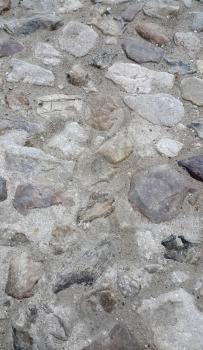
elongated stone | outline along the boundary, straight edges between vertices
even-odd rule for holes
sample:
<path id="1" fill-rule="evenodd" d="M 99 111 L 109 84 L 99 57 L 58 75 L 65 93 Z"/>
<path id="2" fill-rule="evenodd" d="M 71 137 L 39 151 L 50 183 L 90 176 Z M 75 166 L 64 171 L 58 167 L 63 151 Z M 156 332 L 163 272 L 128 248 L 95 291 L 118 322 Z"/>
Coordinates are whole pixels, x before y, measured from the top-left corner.
<path id="1" fill-rule="evenodd" d="M 123 44 L 123 48 L 128 58 L 129 58 L 136 62 L 142 64 L 140 63 L 153 62 L 158 63 L 160 62 L 162 58 L 164 53 L 163 49 L 159 48 L 156 46 L 140 38 L 129 38 L 125 39 Z"/>
<path id="2" fill-rule="evenodd" d="M 190 157 L 190 158 L 178 161 L 178 164 L 182 167 L 186 169 L 192 177 L 200 181 L 203 181 L 203 155 L 198 155 L 196 156 Z"/>

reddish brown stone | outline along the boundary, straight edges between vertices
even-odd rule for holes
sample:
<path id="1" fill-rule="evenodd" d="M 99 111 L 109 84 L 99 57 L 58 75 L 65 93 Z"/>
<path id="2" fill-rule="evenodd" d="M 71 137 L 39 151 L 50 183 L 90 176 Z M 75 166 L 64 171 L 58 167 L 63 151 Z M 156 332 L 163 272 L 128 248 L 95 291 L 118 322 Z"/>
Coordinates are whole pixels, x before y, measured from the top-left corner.
<path id="1" fill-rule="evenodd" d="M 139 22 L 141 23 L 137 24 L 135 28 L 138 34 L 139 34 L 144 38 L 152 42 L 153 43 L 157 44 L 160 46 L 165 45 L 169 42 L 169 38 L 167 36 L 164 32 L 162 27 L 157 24 L 153 23 Z"/>

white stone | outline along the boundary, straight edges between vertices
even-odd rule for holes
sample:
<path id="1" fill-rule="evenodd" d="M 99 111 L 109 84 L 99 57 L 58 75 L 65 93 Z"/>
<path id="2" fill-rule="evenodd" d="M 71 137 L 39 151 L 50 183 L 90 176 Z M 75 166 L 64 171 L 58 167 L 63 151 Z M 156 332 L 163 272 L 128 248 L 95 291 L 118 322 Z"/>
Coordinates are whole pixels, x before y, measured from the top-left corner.
<path id="1" fill-rule="evenodd" d="M 141 306 L 138 310 L 138 312 L 151 327 L 155 335 L 155 343 L 159 350 L 198 350 L 202 349 L 203 313 L 198 310 L 195 305 L 193 296 L 188 293 L 181 288 L 161 295 L 156 298 L 151 298 L 143 301 Z"/>
<path id="2" fill-rule="evenodd" d="M 75 11 L 82 8 L 83 6 L 80 0 L 62 0 L 64 1 L 60 1 L 60 5 L 63 5 L 59 7 L 58 12 L 61 14 L 69 13 L 70 12 Z"/>
<path id="3" fill-rule="evenodd" d="M 157 150 L 160 154 L 170 158 L 175 157 L 178 155 L 181 150 L 183 146 L 183 144 L 175 140 L 168 138 L 162 138 L 156 145 Z"/>
<path id="4" fill-rule="evenodd" d="M 109 68 L 106 77 L 111 80 L 116 84 L 120 85 L 125 91 L 131 94 L 147 94 L 151 92 L 156 92 L 160 90 L 169 90 L 173 87 L 174 83 L 174 75 L 164 72 L 154 71 L 136 64 L 132 63 L 128 63 L 116 62 Z"/>
<path id="5" fill-rule="evenodd" d="M 179 285 L 183 283 L 189 278 L 188 274 L 184 273 L 186 272 L 180 271 L 174 271 L 171 276 L 171 279 L 175 285 Z"/>
<path id="6" fill-rule="evenodd" d="M 54 48 L 51 44 L 41 42 L 37 44 L 35 50 L 35 54 L 36 58 L 40 59 L 44 64 L 49 65 L 54 65 L 52 66 L 58 65 L 61 61 L 62 56 L 60 52 Z"/>

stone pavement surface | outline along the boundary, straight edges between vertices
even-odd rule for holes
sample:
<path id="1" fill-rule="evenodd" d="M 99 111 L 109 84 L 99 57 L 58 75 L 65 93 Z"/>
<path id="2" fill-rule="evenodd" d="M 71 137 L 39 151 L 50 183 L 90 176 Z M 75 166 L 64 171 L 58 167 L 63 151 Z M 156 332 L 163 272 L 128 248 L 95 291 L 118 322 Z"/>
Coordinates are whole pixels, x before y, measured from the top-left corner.
<path id="1" fill-rule="evenodd" d="M 0 350 L 203 350 L 203 345 L 203 195 L 203 9 L 203 0 L 0 0 L 0 220 Z"/>

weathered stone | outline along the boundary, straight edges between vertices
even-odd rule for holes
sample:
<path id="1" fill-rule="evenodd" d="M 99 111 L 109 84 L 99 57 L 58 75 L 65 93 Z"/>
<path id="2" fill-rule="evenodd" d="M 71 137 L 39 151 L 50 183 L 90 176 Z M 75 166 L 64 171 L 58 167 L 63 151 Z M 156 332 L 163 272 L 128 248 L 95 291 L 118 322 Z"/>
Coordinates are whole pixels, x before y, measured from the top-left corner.
<path id="1" fill-rule="evenodd" d="M 95 25 L 104 35 L 108 35 L 117 36 L 121 34 L 121 29 L 117 21 L 115 20 L 110 16 L 102 16 L 104 17 L 93 18 L 90 23 L 91 24 Z"/>
<path id="2" fill-rule="evenodd" d="M 165 156 L 170 158 L 175 157 L 178 155 L 181 150 L 183 146 L 183 144 L 175 140 L 168 138 L 162 138 L 156 145 L 157 151 L 161 154 Z"/>
<path id="3" fill-rule="evenodd" d="M 186 78 L 181 81 L 181 91 L 182 97 L 186 100 L 190 101 L 195 104 L 199 106 L 203 106 L 203 79 L 195 78 L 197 77 L 193 77 L 191 78 Z"/>
<path id="4" fill-rule="evenodd" d="M 197 60 L 196 63 L 197 69 L 199 73 L 203 74 L 203 60 Z"/>
<path id="5" fill-rule="evenodd" d="M 10 10 L 11 6 L 11 0 L 0 0 L 0 14 L 4 13 L 6 11 Z"/>
<path id="6" fill-rule="evenodd" d="M 54 205 L 58 205 L 63 203 L 63 200 L 59 191 L 58 192 L 48 187 L 43 186 L 37 187 L 31 184 L 28 184 L 24 185 L 18 185 L 17 190 L 16 188 L 15 196 L 13 201 L 13 205 L 16 210 L 20 213 L 24 215 L 28 214 L 30 209 L 41 208 L 46 208 Z"/>
<path id="7" fill-rule="evenodd" d="M 54 1 L 52 0 L 21 0 L 19 4 L 19 1 L 17 5 L 21 7 L 26 10 L 31 10 L 38 11 L 38 12 L 50 10 L 50 13 L 53 9 L 54 11 Z"/>
<path id="8" fill-rule="evenodd" d="M 81 235 L 80 231 L 68 225 L 57 225 L 52 231 L 52 237 L 49 243 L 50 247 L 52 248 L 53 252 L 55 255 L 59 255 L 64 253 L 68 250 L 74 249 L 77 245 L 78 242 L 81 237 Z"/>
<path id="9" fill-rule="evenodd" d="M 143 317 L 146 322 L 150 324 L 155 335 L 155 341 L 158 349 L 171 350 L 171 349 L 176 350 L 183 349 L 187 350 L 196 349 L 201 349 L 202 340 L 201 327 L 203 327 L 203 318 L 202 314 L 195 306 L 193 296 L 188 293 L 182 288 L 163 294 L 155 298 L 146 299 L 142 302 L 142 306 L 138 310 L 139 314 Z M 167 313 L 167 321 L 164 315 Z"/>
<path id="10" fill-rule="evenodd" d="M 122 132 L 120 132 L 112 138 L 108 140 L 99 148 L 98 153 L 104 157 L 105 159 L 111 163 L 115 164 L 120 162 L 128 158 L 133 151 L 133 146 L 132 142 L 127 134 Z"/>
<path id="11" fill-rule="evenodd" d="M 153 222 L 158 223 L 170 220 L 178 215 L 184 200 L 187 194 L 188 189 L 183 177 L 176 171 L 171 168 L 167 165 L 162 165 L 160 166 L 155 166 L 147 170 L 140 171 L 132 177 L 130 187 L 128 198 L 134 210 L 138 210 L 149 219 Z"/>
<path id="12" fill-rule="evenodd" d="M 103 53 L 98 55 L 93 58 L 90 64 L 95 67 L 100 69 L 104 69 L 110 65 L 112 63 L 113 57 L 110 53 L 104 51 Z"/>
<path id="13" fill-rule="evenodd" d="M 23 109 L 27 109 L 26 110 L 30 108 L 30 103 L 28 97 L 23 94 L 17 94 L 10 92 L 9 91 L 5 97 L 5 101 L 9 108 L 14 111 L 19 111 Z M 19 122 L 20 124 L 20 120 L 24 120 L 23 118 L 19 118 Z M 30 122 L 26 121 L 27 125 L 32 123 L 30 123 Z M 12 119 L 11 121 L 10 119 L 10 123 L 12 123 Z M 15 120 L 13 120 L 14 124 L 15 122 Z M 4 120 L 6 121 L 6 117 Z M 16 121 L 18 120 L 17 118 Z"/>
<path id="14" fill-rule="evenodd" d="M 148 69 L 137 64 L 129 63 L 116 62 L 109 68 L 106 77 L 111 80 L 116 84 L 120 85 L 126 92 L 133 94 L 141 94 L 145 93 L 156 92 L 160 90 L 168 90 L 172 88 L 174 84 L 174 76 L 168 73 L 155 71 Z"/>
<path id="15" fill-rule="evenodd" d="M 59 149 L 67 159 L 77 159 L 84 150 L 85 147 L 88 139 L 88 134 L 78 123 L 74 122 L 67 124 L 63 131 L 62 131 L 57 135 L 54 136 L 49 142 L 48 146 L 51 148 Z"/>
<path id="16" fill-rule="evenodd" d="M 7 294 L 17 299 L 30 298 L 34 293 L 33 288 L 40 278 L 40 264 L 34 262 L 31 256 L 30 257 L 27 253 L 23 253 L 19 256 L 13 257 L 10 262 L 9 270 L 8 274 L 8 278 L 5 291 Z"/>
<path id="17" fill-rule="evenodd" d="M 162 58 L 164 53 L 163 49 L 159 48 L 152 44 L 140 38 L 129 38 L 125 39 L 123 44 L 123 48 L 128 58 L 129 58 L 136 62 L 142 64 L 140 63 L 153 62 L 158 63 L 160 62 Z"/>
<path id="18" fill-rule="evenodd" d="M 197 12 L 193 14 L 192 30 L 199 32 L 203 31 L 203 12 Z"/>
<path id="19" fill-rule="evenodd" d="M 114 201 L 113 199 L 104 199 L 104 200 L 91 204 L 85 209 L 83 209 L 79 212 L 78 217 L 78 221 L 81 222 L 90 222 L 98 218 L 102 217 L 106 217 L 110 215 L 111 215 L 114 210 L 115 209 L 113 205 Z"/>
<path id="20" fill-rule="evenodd" d="M 178 163 L 179 165 L 187 170 L 191 176 L 200 181 L 203 181 L 203 155 L 196 155 L 198 156 L 194 156 L 187 159 L 178 161 Z"/>
<path id="21" fill-rule="evenodd" d="M 2 177 L 0 175 L 0 202 L 1 202 L 7 199 L 7 187 L 6 180 Z"/>
<path id="22" fill-rule="evenodd" d="M 136 31 L 139 34 L 144 38 L 150 41 L 155 44 L 160 45 L 158 46 L 166 45 L 169 41 L 169 39 L 166 33 L 165 32 L 164 28 L 159 25 L 155 23 L 145 22 L 144 21 L 139 23 L 135 26 Z"/>
<path id="23" fill-rule="evenodd" d="M 49 65 L 54 65 L 52 66 L 58 65 L 61 61 L 62 56 L 60 52 L 54 48 L 51 44 L 41 42 L 37 44 L 35 50 L 35 54 L 36 58 L 40 59 L 44 64 Z"/>
<path id="24" fill-rule="evenodd" d="M 189 126 L 194 129 L 199 137 L 203 139 L 203 118 L 201 118 L 193 120 L 191 124 Z"/>
<path id="25" fill-rule="evenodd" d="M 121 324 L 116 324 L 107 337 L 103 339 L 98 339 L 88 346 L 82 349 L 83 350 L 141 350 L 141 349 L 137 343 L 137 342 L 131 333 L 125 325 Z"/>
<path id="26" fill-rule="evenodd" d="M 152 17 L 158 18 L 162 18 L 172 15 L 170 16 L 175 16 L 178 14 L 180 7 L 179 2 L 174 0 L 148 0 L 145 4 L 143 8 L 144 13 L 149 16 Z"/>
<path id="27" fill-rule="evenodd" d="M 176 45 L 183 46 L 187 51 L 192 56 L 197 53 L 201 50 L 201 44 L 200 40 L 195 33 L 189 32 L 176 32 L 174 36 L 174 40 Z"/>
<path id="28" fill-rule="evenodd" d="M 129 6 L 121 13 L 121 15 L 122 19 L 127 22 L 131 22 L 135 17 L 141 10 L 142 9 L 142 5 L 140 4 L 133 4 Z"/>
<path id="29" fill-rule="evenodd" d="M 128 297 L 133 297 L 138 294 L 141 288 L 140 282 L 136 277 L 128 274 L 120 273 L 118 275 L 117 285 L 118 283 L 118 288 L 123 295 L 123 296 Z"/>
<path id="30" fill-rule="evenodd" d="M 53 86 L 54 84 L 55 78 L 53 73 L 49 70 L 47 70 L 39 66 L 28 63 L 20 60 L 14 59 L 12 59 L 11 62 L 12 71 L 7 75 L 7 81 L 12 82 L 17 82 L 21 81 L 24 83 L 32 84 L 36 85 Z"/>
<path id="31" fill-rule="evenodd" d="M 24 46 L 20 43 L 19 42 L 12 39 L 7 39 L 9 40 L 1 40 L 0 43 L 0 57 L 11 56 L 23 50 L 24 50 Z"/>
<path id="32" fill-rule="evenodd" d="M 43 15 L 35 15 L 30 17 L 18 19 L 16 19 L 9 21 L 4 25 L 4 29 L 9 33 L 13 34 L 17 36 L 22 35 L 28 35 L 40 29 L 55 30 L 62 26 L 64 24 L 63 23 L 59 17 L 53 14 L 49 14 L 45 15 L 41 14 Z"/>
<path id="33" fill-rule="evenodd" d="M 184 108 L 182 103 L 174 97 L 170 95 L 161 93 L 160 94 L 152 95 L 127 96 L 124 99 L 124 101 L 128 106 L 130 108 L 137 113 L 143 118 L 146 119 L 152 123 L 159 125 L 172 126 L 178 123 L 183 119 L 184 115 Z"/>
<path id="34" fill-rule="evenodd" d="M 111 291 L 107 289 L 108 290 L 101 291 L 99 297 L 99 301 L 101 305 L 105 312 L 110 313 L 112 312 L 116 303 L 115 297 Z"/>
<path id="35" fill-rule="evenodd" d="M 79 64 L 75 64 L 67 74 L 67 77 L 69 81 L 72 85 L 79 86 L 79 87 L 87 85 L 88 81 L 88 74 Z"/>
<path id="36" fill-rule="evenodd" d="M 193 64 L 182 62 L 184 61 L 178 60 L 174 60 L 173 58 L 165 57 L 164 58 L 165 61 L 169 67 L 168 71 L 173 74 L 178 74 L 179 77 L 181 75 L 192 74 L 196 72 L 195 66 Z"/>
<path id="37" fill-rule="evenodd" d="M 117 112 L 116 114 L 118 107 L 112 97 L 104 95 L 100 95 L 98 94 L 96 95 L 90 96 L 88 100 L 88 104 L 90 108 L 90 115 L 87 120 L 87 123 L 92 127 L 97 130 L 105 131 L 111 129 L 114 123 Z"/>
<path id="38" fill-rule="evenodd" d="M 80 0 L 66 0 L 62 2 L 62 6 L 58 8 L 58 13 L 63 14 L 64 14 L 81 9 L 83 6 L 83 5 Z"/>
<path id="39" fill-rule="evenodd" d="M 96 43 L 96 41 L 98 36 L 96 32 L 88 26 L 79 22 L 76 22 L 72 21 L 67 24 L 64 28 L 62 32 L 62 36 L 59 39 L 59 43 L 62 49 L 73 55 L 77 57 L 82 57 L 88 54 L 89 51 L 93 48 Z"/>

